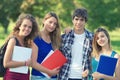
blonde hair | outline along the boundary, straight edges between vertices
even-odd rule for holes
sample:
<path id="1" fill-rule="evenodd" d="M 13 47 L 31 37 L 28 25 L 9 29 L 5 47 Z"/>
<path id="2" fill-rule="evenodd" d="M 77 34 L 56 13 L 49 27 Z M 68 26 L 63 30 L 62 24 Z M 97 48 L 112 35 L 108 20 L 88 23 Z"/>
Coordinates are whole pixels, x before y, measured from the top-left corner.
<path id="1" fill-rule="evenodd" d="M 98 45 L 97 41 L 97 37 L 99 33 L 99 32 L 103 32 L 106 36 L 108 39 L 109 48 L 111 49 L 111 45 L 110 38 L 109 34 L 106 29 L 100 27 L 100 28 L 97 29 L 94 35 L 93 41 L 92 44 L 93 49 L 92 54 L 93 57 L 98 57 L 99 55 L 100 50 L 101 52 L 102 47 Z"/>
<path id="2" fill-rule="evenodd" d="M 54 31 L 50 33 L 50 36 L 53 49 L 59 49 L 61 42 L 61 35 L 60 37 L 61 34 L 60 27 L 57 15 L 53 12 L 49 12 L 49 13 L 45 15 L 44 20 L 43 18 L 44 21 L 50 18 L 50 17 L 54 17 L 57 21 L 56 27 Z M 44 27 L 44 24 L 43 25 Z"/>

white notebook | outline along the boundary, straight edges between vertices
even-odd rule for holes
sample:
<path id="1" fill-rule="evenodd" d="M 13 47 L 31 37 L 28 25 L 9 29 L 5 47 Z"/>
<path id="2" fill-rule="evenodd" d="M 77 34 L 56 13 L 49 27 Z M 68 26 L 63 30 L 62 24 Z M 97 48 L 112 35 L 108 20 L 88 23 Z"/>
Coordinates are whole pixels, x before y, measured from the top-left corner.
<path id="1" fill-rule="evenodd" d="M 19 46 L 14 46 L 14 48 L 12 58 L 13 61 L 25 61 L 31 58 L 32 49 L 30 48 L 23 47 Z M 11 68 L 10 67 L 10 71 L 13 72 L 21 73 L 26 74 L 28 73 L 28 66 L 21 66 L 23 67 Z"/>

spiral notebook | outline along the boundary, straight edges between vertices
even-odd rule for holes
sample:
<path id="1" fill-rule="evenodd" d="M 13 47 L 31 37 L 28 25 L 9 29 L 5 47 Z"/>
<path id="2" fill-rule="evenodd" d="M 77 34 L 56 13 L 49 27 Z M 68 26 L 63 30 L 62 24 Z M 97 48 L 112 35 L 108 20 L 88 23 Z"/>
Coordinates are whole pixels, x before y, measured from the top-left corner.
<path id="1" fill-rule="evenodd" d="M 114 74 L 117 62 L 117 58 L 109 57 L 110 56 L 101 55 L 100 58 L 97 69 L 97 72 L 99 72 L 106 75 L 113 76 Z"/>

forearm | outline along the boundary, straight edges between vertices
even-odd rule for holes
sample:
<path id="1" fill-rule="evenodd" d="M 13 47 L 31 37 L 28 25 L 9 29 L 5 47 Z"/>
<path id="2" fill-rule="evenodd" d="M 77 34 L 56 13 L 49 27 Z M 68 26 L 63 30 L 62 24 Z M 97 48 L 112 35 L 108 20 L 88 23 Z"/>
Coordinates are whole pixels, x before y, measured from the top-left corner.
<path id="1" fill-rule="evenodd" d="M 51 71 L 40 64 L 36 62 L 35 64 L 35 61 L 33 65 L 32 63 L 32 67 L 40 72 L 43 72 L 49 74 L 50 72 Z"/>
<path id="2" fill-rule="evenodd" d="M 119 80 L 115 77 L 111 76 L 103 75 L 103 78 L 106 80 Z"/>
<path id="3" fill-rule="evenodd" d="M 14 68 L 22 66 L 25 66 L 25 61 L 21 62 L 17 61 L 10 61 L 8 62 L 4 62 L 4 67 L 7 68 Z"/>
<path id="4" fill-rule="evenodd" d="M 102 76 L 100 76 L 106 80 L 118 80 L 116 77 L 112 76 L 110 76 L 102 74 Z"/>
<path id="5" fill-rule="evenodd" d="M 109 76 L 104 74 L 102 74 L 98 72 L 95 72 L 92 74 L 93 78 L 98 79 L 102 79 L 102 78 L 106 80 L 118 80 L 117 77 L 113 76 Z"/>

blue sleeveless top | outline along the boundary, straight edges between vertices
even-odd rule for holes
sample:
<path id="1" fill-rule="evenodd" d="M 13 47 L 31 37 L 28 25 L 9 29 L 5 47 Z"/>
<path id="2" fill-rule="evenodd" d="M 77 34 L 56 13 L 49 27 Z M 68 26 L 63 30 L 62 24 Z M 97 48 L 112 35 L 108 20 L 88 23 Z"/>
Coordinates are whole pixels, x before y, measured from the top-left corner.
<path id="1" fill-rule="evenodd" d="M 92 73 L 96 71 L 98 63 L 100 63 L 94 58 L 92 58 L 91 67 L 92 65 Z M 113 51 L 112 50 L 111 57 L 114 57 L 116 53 L 117 52 Z M 93 80 L 91 77 L 90 80 Z M 101 79 L 99 80 L 103 80 L 105 79 Z"/>
<path id="2" fill-rule="evenodd" d="M 50 51 L 53 50 L 51 43 L 49 43 L 45 42 L 42 38 L 38 36 L 38 37 L 35 38 L 34 41 L 38 48 L 38 55 L 37 62 L 40 63 L 41 63 Z M 33 68 L 32 69 L 32 75 L 37 76 L 44 76 L 42 73 L 37 70 Z M 53 76 L 54 78 L 58 76 Z"/>

